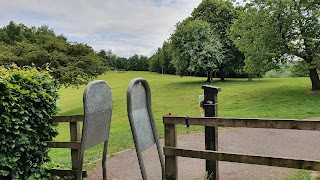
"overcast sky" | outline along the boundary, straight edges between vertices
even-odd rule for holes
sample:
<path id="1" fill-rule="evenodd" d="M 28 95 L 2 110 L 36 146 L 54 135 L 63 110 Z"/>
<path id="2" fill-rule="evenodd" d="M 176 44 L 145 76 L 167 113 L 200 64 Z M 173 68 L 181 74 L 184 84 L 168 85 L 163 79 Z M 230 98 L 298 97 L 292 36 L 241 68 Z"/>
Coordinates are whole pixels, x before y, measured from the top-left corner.
<path id="1" fill-rule="evenodd" d="M 18 23 L 22 23 L 29 27 L 34 26 L 38 27 L 42 25 L 47 25 L 54 30 L 56 34 L 64 34 L 68 39 L 68 41 L 86 43 L 91 46 L 97 51 L 103 49 L 107 50 L 111 49 L 117 56 L 128 57 L 137 54 L 150 56 L 156 51 L 175 29 L 175 24 L 179 21 L 181 21 L 190 15 L 194 8 L 198 6 L 201 0 L 0 0 L 0 27 L 7 25 L 12 20 Z"/>

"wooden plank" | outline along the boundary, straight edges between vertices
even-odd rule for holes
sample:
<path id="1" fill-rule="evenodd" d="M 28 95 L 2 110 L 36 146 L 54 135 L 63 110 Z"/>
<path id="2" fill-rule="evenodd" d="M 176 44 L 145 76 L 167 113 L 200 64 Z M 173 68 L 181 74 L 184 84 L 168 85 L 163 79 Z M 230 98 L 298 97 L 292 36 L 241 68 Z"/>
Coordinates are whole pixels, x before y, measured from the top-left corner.
<path id="1" fill-rule="evenodd" d="M 270 157 L 255 155 L 242 154 L 222 152 L 201 150 L 183 149 L 168 147 L 164 147 L 164 152 L 165 156 L 179 156 L 184 157 L 197 158 L 211 160 L 225 161 L 242 163 L 253 164 L 272 166 L 292 168 L 309 170 L 320 171 L 320 161 L 289 158 L 281 157 Z"/>
<path id="2" fill-rule="evenodd" d="M 174 180 L 178 179 L 178 173 L 177 162 L 177 158 L 174 156 L 165 156 L 165 179 L 168 180 Z M 170 125 L 165 125 L 165 146 L 174 147 L 176 147 L 177 143 L 177 141 L 176 128 L 174 124 L 172 126 L 172 124 Z"/>
<path id="3" fill-rule="evenodd" d="M 50 170 L 51 174 L 61 177 L 68 176 L 68 175 L 72 175 L 76 176 L 77 174 L 77 170 L 73 170 L 59 169 L 52 169 Z M 87 177 L 87 171 L 82 171 L 82 177 Z"/>
<path id="4" fill-rule="evenodd" d="M 273 119 L 251 118 L 232 118 L 210 117 L 189 117 L 188 122 L 191 125 L 197 125 L 208 126 L 215 127 L 213 126 L 232 127 L 236 127 L 259 128 L 263 128 L 284 129 L 308 130 L 313 130 L 320 131 L 320 120 L 309 120 L 287 119 Z M 163 124 L 185 124 L 185 117 L 171 116 L 163 116 Z"/>
<path id="5" fill-rule="evenodd" d="M 71 116 L 57 116 L 53 117 L 52 121 L 55 122 L 76 122 L 83 121 L 84 119 L 84 115 L 73 115 Z"/>
<path id="6" fill-rule="evenodd" d="M 81 143 L 79 142 L 58 142 L 50 141 L 46 141 L 48 147 L 51 148 L 65 148 L 76 149 L 80 149 L 81 145 Z"/>
<path id="7" fill-rule="evenodd" d="M 70 122 L 70 138 L 71 142 L 80 142 L 80 127 L 79 122 Z M 80 148 L 76 148 L 78 149 L 71 149 L 71 158 L 72 166 L 72 170 L 78 170 L 78 163 L 80 151 Z"/>

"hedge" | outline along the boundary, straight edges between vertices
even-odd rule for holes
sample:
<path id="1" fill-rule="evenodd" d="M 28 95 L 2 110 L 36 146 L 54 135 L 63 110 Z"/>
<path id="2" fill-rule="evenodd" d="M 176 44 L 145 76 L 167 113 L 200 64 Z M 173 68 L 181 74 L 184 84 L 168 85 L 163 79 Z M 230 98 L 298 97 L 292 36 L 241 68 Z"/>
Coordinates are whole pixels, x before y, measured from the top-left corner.
<path id="1" fill-rule="evenodd" d="M 51 141 L 57 134 L 57 124 L 50 121 L 51 117 L 57 115 L 58 109 L 56 102 L 58 95 L 58 90 L 53 78 L 47 72 L 39 71 L 34 68 L 28 67 L 20 69 L 14 66 L 6 68 L 0 66 L 0 152 L 0 179 L 26 179 L 34 173 L 39 171 L 42 164 L 49 160 L 48 153 L 48 149 L 43 141 Z"/>

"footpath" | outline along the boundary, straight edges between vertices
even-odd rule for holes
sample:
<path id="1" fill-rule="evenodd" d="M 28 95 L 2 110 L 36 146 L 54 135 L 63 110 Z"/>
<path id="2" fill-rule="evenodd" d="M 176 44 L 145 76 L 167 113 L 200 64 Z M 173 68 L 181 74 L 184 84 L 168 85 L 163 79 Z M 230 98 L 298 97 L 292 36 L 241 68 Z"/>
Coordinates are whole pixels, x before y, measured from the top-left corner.
<path id="1" fill-rule="evenodd" d="M 314 131 L 285 130 L 269 129 L 258 129 L 237 128 L 233 129 L 219 131 L 219 151 L 249 154 L 254 154 L 268 156 L 274 156 L 296 158 L 311 159 L 320 161 L 320 131 Z M 279 180 L 296 170 L 294 169 L 256 165 L 226 162 L 219 162 L 219 172 L 220 180 Z M 130 149 L 107 158 L 107 180 L 142 180 L 135 149 Z M 186 158 L 178 157 L 178 170 L 179 180 L 202 180 L 205 174 L 205 160 L 199 159 Z M 155 180 L 161 180 L 161 173 L 160 164 L 156 152 L 156 147 L 154 145 L 142 153 L 148 174 L 148 179 Z M 204 134 L 187 134 L 178 136 L 178 147 L 196 149 L 204 149 Z M 95 169 L 88 171 L 88 175 L 87 180 L 98 180 L 102 179 L 102 172 L 100 162 Z M 312 175 L 318 175 L 315 171 Z M 163 139 L 161 143 L 163 147 Z"/>

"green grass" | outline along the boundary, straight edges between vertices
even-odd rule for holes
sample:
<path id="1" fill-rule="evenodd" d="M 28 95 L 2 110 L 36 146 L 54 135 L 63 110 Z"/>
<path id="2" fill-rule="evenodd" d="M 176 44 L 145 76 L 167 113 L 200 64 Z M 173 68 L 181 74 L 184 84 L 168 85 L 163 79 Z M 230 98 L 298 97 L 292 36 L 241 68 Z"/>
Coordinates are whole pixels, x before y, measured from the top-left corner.
<path id="1" fill-rule="evenodd" d="M 293 170 L 289 175 L 284 177 L 285 178 L 281 178 L 281 180 L 311 180 L 310 171 L 298 170 Z"/>
<path id="2" fill-rule="evenodd" d="M 218 95 L 219 103 L 218 108 L 219 116 L 224 117 L 254 117 L 277 118 L 294 118 L 301 119 L 315 117 L 320 117 L 320 108 L 319 103 L 320 97 L 320 93 L 313 93 L 309 92 L 311 84 L 309 78 L 268 79 L 264 78 L 248 82 L 247 79 L 228 79 L 224 82 L 215 81 L 210 85 L 219 86 L 222 90 Z M 150 84 L 152 96 L 152 107 L 159 135 L 163 137 L 164 133 L 163 131 L 162 116 L 170 112 L 176 115 L 200 116 L 198 100 L 198 95 L 204 94 L 201 86 L 205 84 L 206 78 L 196 77 L 182 77 L 171 75 L 164 75 L 147 72 L 125 72 L 109 71 L 104 75 L 100 76 L 96 79 L 106 80 L 112 89 L 113 107 L 113 112 L 109 139 L 108 154 L 112 154 L 122 150 L 134 147 L 126 109 L 126 92 L 128 84 L 133 78 L 142 77 L 146 79 Z M 58 102 L 61 109 L 60 115 L 66 115 L 83 114 L 82 96 L 85 86 L 81 86 L 78 88 L 62 88 L 60 91 L 61 98 Z M 70 166 L 70 154 L 68 150 L 52 149 L 50 155 L 54 161 L 64 166 Z M 86 163 L 93 161 L 101 157 L 102 143 L 86 151 L 85 160 Z M 69 141 L 69 130 L 68 124 L 60 124 L 60 133 L 56 140 L 65 141 Z M 189 131 L 202 131 L 201 127 L 191 126 Z M 183 133 L 187 132 L 185 126 L 180 126 L 178 132 Z"/>

